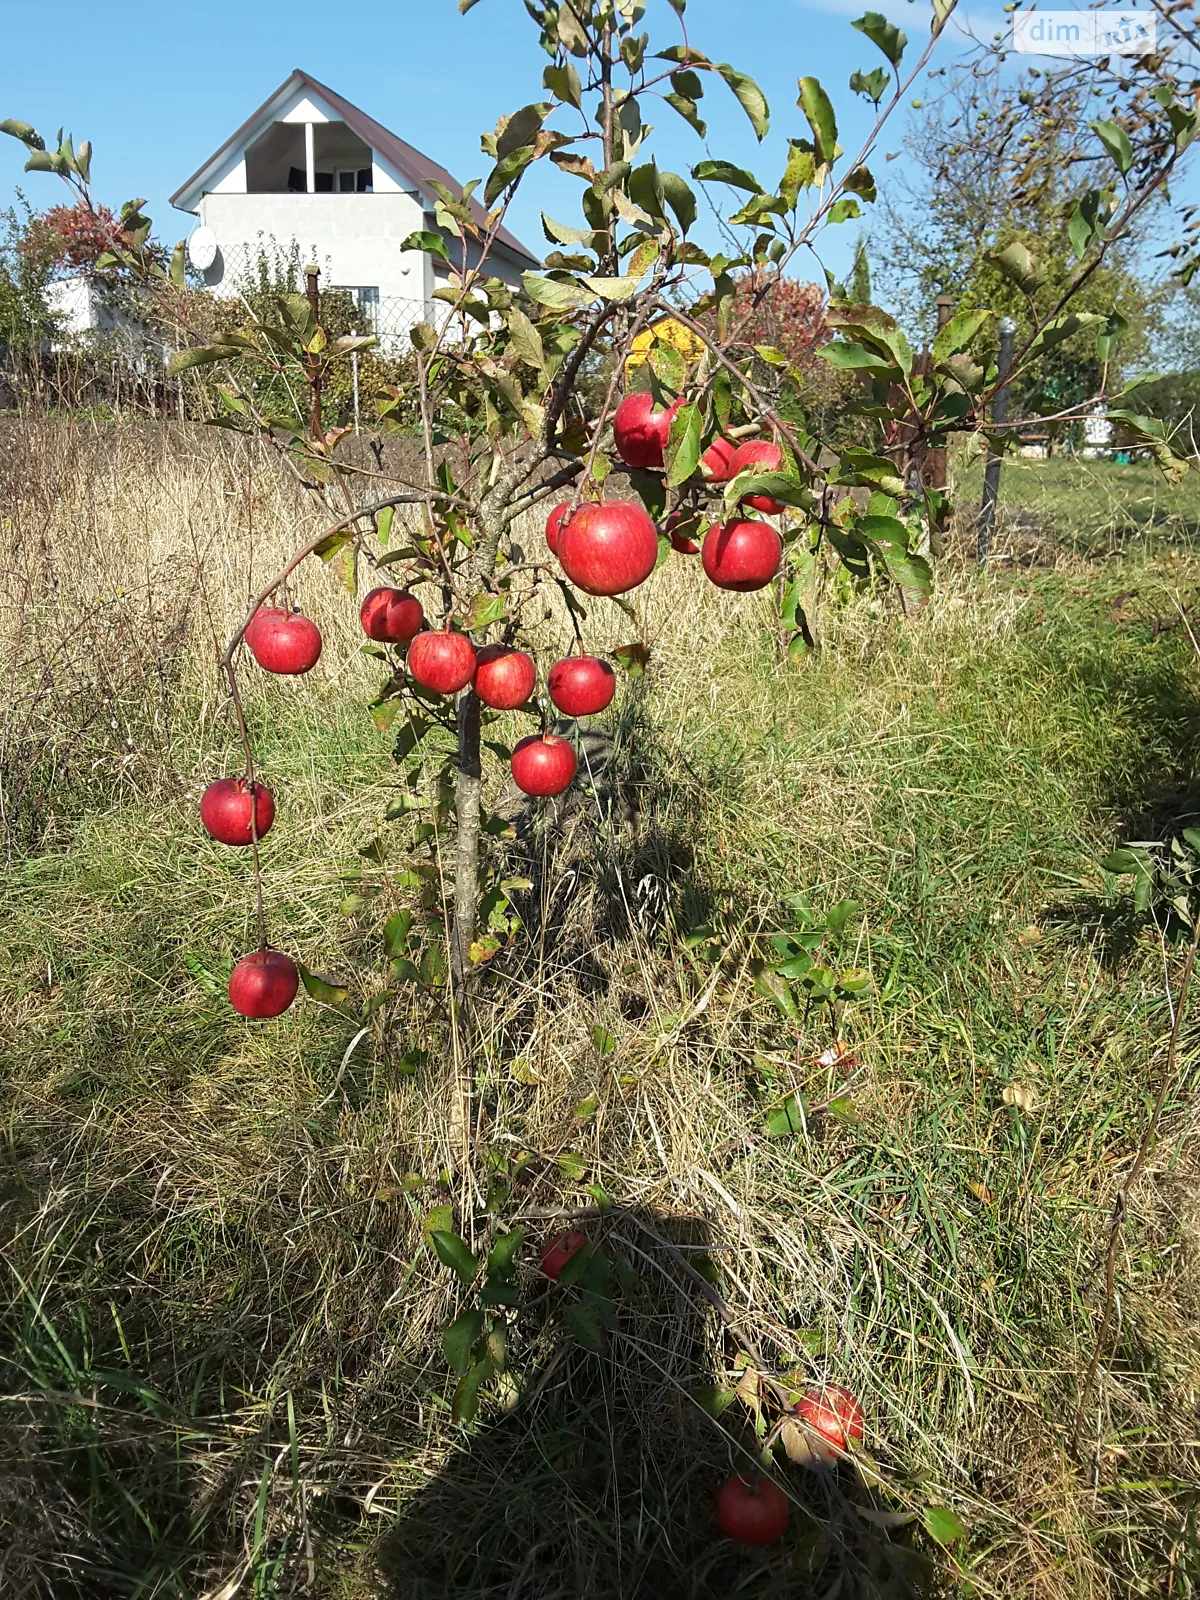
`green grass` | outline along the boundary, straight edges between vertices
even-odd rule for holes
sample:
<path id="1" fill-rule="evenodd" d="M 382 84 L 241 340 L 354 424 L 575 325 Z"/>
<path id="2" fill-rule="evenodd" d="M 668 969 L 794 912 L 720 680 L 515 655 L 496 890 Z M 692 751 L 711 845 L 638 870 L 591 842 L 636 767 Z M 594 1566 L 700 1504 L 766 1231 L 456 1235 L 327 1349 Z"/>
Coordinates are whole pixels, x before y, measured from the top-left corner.
<path id="1" fill-rule="evenodd" d="M 1200 473 L 1193 467 L 1176 486 L 1167 484 L 1155 465 L 1139 460 L 1126 465 L 1077 457 L 1059 457 L 1043 460 L 1013 456 L 1003 458 L 998 518 L 999 550 L 1005 550 L 1007 538 L 1015 538 L 1017 550 L 1045 542 L 1087 555 L 1107 554 L 1130 546 L 1167 556 L 1179 541 L 1192 543 L 1200 526 Z M 975 517 L 983 491 L 983 464 L 977 460 L 955 472 L 955 501 L 961 519 Z"/>
<path id="2" fill-rule="evenodd" d="M 196 685 L 181 684 L 170 771 L 161 783 L 70 804 L 42 851 L 12 862 L 2 891 L 0 1045 L 6 1138 L 0 1520 L 10 1570 L 36 1595 L 197 1596 L 241 1577 L 240 1594 L 421 1597 L 817 1596 L 925 1591 L 1012 1596 L 1191 1595 L 1200 1583 L 1195 1517 L 1197 1345 L 1195 1158 L 1196 1025 L 1187 1020 L 1160 1148 L 1134 1199 L 1119 1260 L 1120 1321 L 1073 1456 L 1070 1433 L 1102 1298 L 1095 1268 L 1117 1179 L 1137 1144 L 1161 1073 L 1178 960 L 1096 863 L 1116 844 L 1197 809 L 1200 691 L 1195 650 L 1178 616 L 1198 577 L 1184 554 L 1153 563 L 1142 554 L 980 580 L 947 569 L 927 615 L 909 625 L 867 602 L 823 621 L 824 653 L 801 673 L 780 663 L 758 599 L 701 608 L 701 578 L 681 562 L 649 586 L 653 666 L 615 721 L 637 825 L 591 822 L 586 807 L 527 869 L 562 914 L 499 960 L 485 1004 L 475 1168 L 463 1163 L 447 1120 L 454 1055 L 435 1005 L 408 993 L 361 1023 L 362 1001 L 382 988 L 379 927 L 401 890 L 341 915 L 396 783 L 388 743 L 361 711 L 368 685 L 347 650 L 296 703 L 276 684 L 250 698 L 282 816 L 264 850 L 273 938 L 350 988 L 354 1017 L 308 1003 L 262 1029 L 242 1026 L 222 997 L 227 962 L 252 940 L 245 864 L 197 835 L 190 772 L 217 758 L 194 747 Z M 796 1507 L 785 1542 L 760 1555 L 732 1548 L 713 1527 L 715 1489 L 755 1436 L 740 1400 L 715 1423 L 693 1403 L 698 1385 L 736 1382 L 740 1340 L 756 1344 L 772 1373 L 846 1383 L 863 1397 L 878 1480 L 776 1464 Z M 460 1296 L 424 1240 L 424 1215 L 443 1202 L 477 1242 L 502 1218 L 529 1228 L 510 1347 L 524 1396 L 510 1413 L 491 1396 L 470 1428 L 452 1424 L 441 1333 Z M 785 897 L 860 904 L 829 959 L 870 970 L 874 990 L 838 1020 L 853 1059 L 821 1063 L 838 1029 L 821 1006 L 787 1018 L 753 987 L 748 963 L 796 917 Z M 531 1248 L 596 1182 L 619 1208 L 587 1225 L 624 1278 L 605 1355 L 575 1348 Z M 721 1325 L 669 1246 L 708 1252 L 739 1335 Z M 922 1529 L 928 1506 L 953 1506 L 967 1533 L 947 1552 Z M 519 1149 L 532 1153 L 520 1186 L 485 1197 L 490 1174 Z M 808 1106 L 801 1132 L 773 1138 L 767 1120 L 793 1092 Z M 688 946 L 701 924 L 718 930 L 720 945 Z M 404 852 L 392 825 L 389 870 Z"/>

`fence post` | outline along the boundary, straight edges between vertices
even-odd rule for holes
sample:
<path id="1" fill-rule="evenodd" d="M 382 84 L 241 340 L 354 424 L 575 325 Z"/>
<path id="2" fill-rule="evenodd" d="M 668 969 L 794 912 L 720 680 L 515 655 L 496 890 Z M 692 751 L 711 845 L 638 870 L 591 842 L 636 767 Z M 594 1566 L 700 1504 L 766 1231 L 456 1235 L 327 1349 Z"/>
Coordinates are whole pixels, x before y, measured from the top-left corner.
<path id="1" fill-rule="evenodd" d="M 356 437 L 360 431 L 359 363 L 358 350 L 354 349 L 351 353 L 353 395 L 354 428 Z M 356 334 L 356 330 L 352 330 L 352 333 Z"/>
<path id="2" fill-rule="evenodd" d="M 309 417 L 310 435 L 315 441 L 323 438 L 321 379 L 317 362 L 312 361 L 309 370 Z M 306 293 L 314 325 L 319 325 L 319 299 L 318 280 L 320 272 L 319 265 L 305 265 Z"/>
<path id="3" fill-rule="evenodd" d="M 980 566 L 985 565 L 988 559 L 994 533 L 1002 463 L 1002 458 L 998 454 L 989 456 L 985 470 L 983 494 L 978 525 L 977 560 Z M 999 324 L 999 342 L 998 375 L 1002 382 L 993 399 L 992 420 L 998 424 L 1003 423 L 1007 414 L 1009 394 L 1007 386 L 1003 381 L 1011 367 L 1016 326 L 1013 318 L 1003 317 Z"/>

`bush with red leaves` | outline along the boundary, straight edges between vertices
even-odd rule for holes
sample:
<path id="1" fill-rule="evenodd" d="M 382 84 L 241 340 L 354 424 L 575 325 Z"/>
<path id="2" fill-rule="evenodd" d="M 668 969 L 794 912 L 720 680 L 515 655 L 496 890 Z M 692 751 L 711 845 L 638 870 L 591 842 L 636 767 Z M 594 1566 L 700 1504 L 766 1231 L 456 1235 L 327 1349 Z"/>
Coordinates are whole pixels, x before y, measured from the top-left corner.
<path id="1" fill-rule="evenodd" d="M 18 248 L 39 261 L 56 267 L 83 270 L 95 267 L 97 260 L 114 247 L 129 248 L 131 242 L 128 234 L 112 211 L 103 206 L 90 207 L 81 201 L 72 206 L 60 205 L 31 217 Z"/>

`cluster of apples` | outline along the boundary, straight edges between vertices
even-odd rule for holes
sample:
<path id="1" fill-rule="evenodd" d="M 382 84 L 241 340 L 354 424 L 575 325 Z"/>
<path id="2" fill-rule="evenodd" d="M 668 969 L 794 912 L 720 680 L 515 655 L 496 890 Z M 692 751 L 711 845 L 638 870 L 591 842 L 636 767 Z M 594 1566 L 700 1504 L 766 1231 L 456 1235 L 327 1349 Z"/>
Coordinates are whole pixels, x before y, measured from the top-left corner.
<path id="1" fill-rule="evenodd" d="M 790 1502 L 785 1492 L 771 1479 L 763 1476 L 747 1477 L 736 1472 L 723 1483 L 717 1502 L 717 1520 L 724 1534 L 738 1542 L 759 1547 L 772 1544 L 782 1536 L 789 1522 Z M 861 1404 L 851 1392 L 840 1385 L 828 1384 L 808 1389 L 796 1404 L 796 1414 L 805 1426 L 815 1464 L 832 1466 L 864 1438 L 864 1416 Z M 571 1230 L 546 1239 L 540 1250 L 541 1272 L 552 1281 L 557 1281 L 568 1263 L 588 1241 L 584 1234 Z"/>
<path id="2" fill-rule="evenodd" d="M 572 583 L 589 594 L 610 596 L 624 593 L 642 583 L 654 569 L 658 554 L 658 532 L 644 508 L 633 502 L 613 501 L 581 505 L 573 512 L 566 502 L 555 507 L 546 524 L 546 542 Z M 674 548 L 682 554 L 700 553 L 704 572 L 716 586 L 741 593 L 762 589 L 778 574 L 782 560 L 782 542 L 776 530 L 761 520 L 741 518 L 712 524 L 700 545 L 686 533 L 687 520 L 676 511 L 664 525 Z M 683 400 L 656 412 L 650 393 L 629 394 L 617 408 L 613 421 L 614 442 L 624 463 L 637 469 L 662 469 L 672 420 Z M 754 440 L 739 445 L 719 436 L 704 453 L 699 466 L 704 477 L 713 484 L 730 481 L 746 468 L 769 473 L 782 467 L 781 447 L 768 440 Z M 766 515 L 778 515 L 786 506 L 770 497 L 749 495 L 744 504 Z"/>

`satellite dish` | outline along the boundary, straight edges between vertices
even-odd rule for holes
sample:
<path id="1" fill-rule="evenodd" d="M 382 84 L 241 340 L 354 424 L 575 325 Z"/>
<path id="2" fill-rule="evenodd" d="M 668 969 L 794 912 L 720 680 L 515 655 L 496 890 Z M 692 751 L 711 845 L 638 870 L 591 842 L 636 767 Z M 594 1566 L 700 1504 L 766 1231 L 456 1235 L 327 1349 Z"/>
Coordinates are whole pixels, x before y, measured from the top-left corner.
<path id="1" fill-rule="evenodd" d="M 215 233 L 208 227 L 203 225 L 196 228 L 188 240 L 187 251 L 191 265 L 198 271 L 203 272 L 208 270 L 215 262 L 218 250 L 218 243 Z"/>

